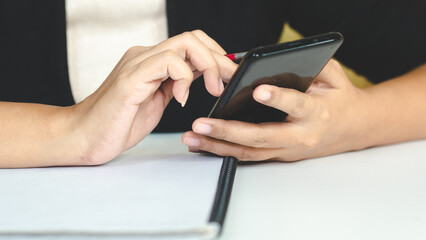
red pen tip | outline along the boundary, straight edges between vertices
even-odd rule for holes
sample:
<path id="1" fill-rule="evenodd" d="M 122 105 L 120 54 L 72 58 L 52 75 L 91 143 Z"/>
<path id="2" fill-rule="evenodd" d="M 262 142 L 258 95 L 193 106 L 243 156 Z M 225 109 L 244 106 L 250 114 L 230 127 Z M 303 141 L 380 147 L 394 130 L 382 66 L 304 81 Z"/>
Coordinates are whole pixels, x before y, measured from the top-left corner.
<path id="1" fill-rule="evenodd" d="M 235 61 L 236 59 L 235 58 L 235 54 L 233 53 L 231 54 L 227 54 L 226 57 L 228 57 L 230 60 Z"/>

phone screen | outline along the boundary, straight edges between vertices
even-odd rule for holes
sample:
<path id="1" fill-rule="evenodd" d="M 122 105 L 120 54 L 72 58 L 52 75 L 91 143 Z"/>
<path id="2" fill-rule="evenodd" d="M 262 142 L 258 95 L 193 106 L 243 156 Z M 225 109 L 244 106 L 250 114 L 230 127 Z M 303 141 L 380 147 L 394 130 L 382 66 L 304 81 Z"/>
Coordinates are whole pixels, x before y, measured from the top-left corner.
<path id="1" fill-rule="evenodd" d="M 283 121 L 287 115 L 286 113 L 259 103 L 254 100 L 252 96 L 254 89 L 258 86 L 264 84 L 268 84 L 286 88 L 290 88 L 305 92 L 309 87 L 315 78 L 333 55 L 343 41 L 335 40 L 335 36 L 332 40 L 320 42 L 314 38 L 310 38 L 310 41 L 298 41 L 285 45 L 280 49 L 274 46 L 270 53 L 266 47 L 261 49 L 261 54 L 255 52 L 249 52 L 242 62 L 228 85 L 211 112 L 209 117 L 226 119 L 227 120 L 235 120 L 255 123 Z M 317 44 L 310 44 L 313 42 Z"/>

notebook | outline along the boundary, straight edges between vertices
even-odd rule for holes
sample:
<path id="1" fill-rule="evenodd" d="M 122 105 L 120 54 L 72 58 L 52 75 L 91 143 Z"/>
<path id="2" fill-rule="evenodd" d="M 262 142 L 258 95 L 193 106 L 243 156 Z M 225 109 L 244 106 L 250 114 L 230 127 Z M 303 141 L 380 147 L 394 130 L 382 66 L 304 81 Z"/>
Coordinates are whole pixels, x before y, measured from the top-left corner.
<path id="1" fill-rule="evenodd" d="M 217 237 L 221 230 L 226 214 L 236 168 L 236 160 L 232 158 L 225 158 L 188 153 L 186 149 L 180 142 L 180 134 L 159 134 L 150 136 L 139 146 L 105 165 L 92 167 L 61 167 L 18 169 L 0 169 L 0 239 L 209 239 Z"/>

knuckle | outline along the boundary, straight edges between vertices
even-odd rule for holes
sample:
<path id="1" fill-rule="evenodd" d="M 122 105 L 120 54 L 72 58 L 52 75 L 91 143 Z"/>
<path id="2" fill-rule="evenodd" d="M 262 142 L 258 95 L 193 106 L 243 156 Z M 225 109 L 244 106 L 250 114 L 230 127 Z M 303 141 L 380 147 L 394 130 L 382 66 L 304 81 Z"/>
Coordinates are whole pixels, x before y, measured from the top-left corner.
<path id="1" fill-rule="evenodd" d="M 321 109 L 319 115 L 320 120 L 325 121 L 326 121 L 330 120 L 331 116 L 331 114 L 329 110 L 327 109 Z"/>
<path id="2" fill-rule="evenodd" d="M 303 116 L 304 116 L 312 112 L 315 104 L 314 99 L 310 95 L 303 93 L 298 93 L 296 98 L 294 111 L 293 114 L 300 117 Z"/>
<path id="3" fill-rule="evenodd" d="M 194 73 L 188 69 L 187 72 L 186 70 L 183 76 L 183 78 L 188 80 L 191 81 L 194 79 Z"/>
<path id="4" fill-rule="evenodd" d="M 215 135 L 220 139 L 226 139 L 228 135 L 227 133 L 227 129 L 226 125 L 220 124 L 222 126 L 217 126 L 215 129 Z"/>
<path id="5" fill-rule="evenodd" d="M 192 33 L 197 34 L 203 35 L 207 35 L 205 32 L 199 29 L 196 29 L 192 31 Z"/>
<path id="6" fill-rule="evenodd" d="M 302 142 L 303 147 L 307 149 L 309 151 L 316 148 L 318 146 L 319 142 L 319 138 L 315 136 L 311 136 L 309 137 L 304 139 Z"/>
<path id="7" fill-rule="evenodd" d="M 195 74 L 189 67 L 185 69 L 187 69 L 188 78 L 189 77 L 191 81 L 194 80 Z"/>
<path id="8" fill-rule="evenodd" d="M 292 113 L 294 115 L 299 116 L 305 111 L 306 107 L 306 102 L 304 98 L 303 98 L 299 95 L 296 96 L 295 102 L 294 109 Z"/>
<path id="9" fill-rule="evenodd" d="M 139 53 L 139 52 L 141 48 L 140 46 L 133 46 L 129 48 L 125 53 L 125 55 L 133 55 Z"/>
<path id="10" fill-rule="evenodd" d="M 269 138 L 261 131 L 260 131 L 255 134 L 254 135 L 252 141 L 254 146 L 257 147 L 263 147 L 269 144 Z"/>
<path id="11" fill-rule="evenodd" d="M 166 50 L 164 50 L 161 54 L 163 55 L 160 57 L 166 58 L 168 60 L 174 59 L 176 56 L 176 55 L 172 50 L 168 49 Z"/>
<path id="12" fill-rule="evenodd" d="M 188 31 L 183 33 L 182 32 L 181 37 L 188 41 L 192 41 L 195 37 L 193 33 Z"/>
<path id="13" fill-rule="evenodd" d="M 199 67 L 202 67 L 198 70 L 203 71 L 207 71 L 205 70 L 209 69 L 218 73 L 219 71 L 219 65 L 216 60 L 215 60 L 213 56 L 209 55 L 207 55 L 203 61 L 202 65 Z"/>
<path id="14" fill-rule="evenodd" d="M 269 89 L 270 93 L 271 91 L 271 99 L 269 101 L 274 104 L 278 106 L 282 105 L 283 102 L 282 99 L 285 99 L 286 95 L 286 93 L 281 90 L 281 89 L 277 87 L 274 87 Z"/>
<path id="15" fill-rule="evenodd" d="M 200 145 L 198 147 L 199 149 L 209 152 L 213 152 L 213 143 L 207 139 L 203 138 L 200 138 Z"/>
<path id="16" fill-rule="evenodd" d="M 255 160 L 252 151 L 246 146 L 242 146 L 238 151 L 237 155 L 237 159 L 245 161 Z"/>

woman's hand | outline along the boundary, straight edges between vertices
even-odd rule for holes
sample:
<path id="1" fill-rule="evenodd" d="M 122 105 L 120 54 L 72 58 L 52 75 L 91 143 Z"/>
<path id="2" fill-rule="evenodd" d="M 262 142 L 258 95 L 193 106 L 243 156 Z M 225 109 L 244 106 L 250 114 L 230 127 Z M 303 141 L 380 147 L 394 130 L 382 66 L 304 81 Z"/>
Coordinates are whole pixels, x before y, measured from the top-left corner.
<path id="1" fill-rule="evenodd" d="M 176 36 L 152 47 L 133 47 L 128 50 L 105 81 L 96 92 L 80 103 L 71 108 L 69 115 L 71 129 L 70 134 L 72 141 L 69 146 L 77 146 L 77 150 L 81 159 L 81 164 L 102 164 L 112 159 L 124 151 L 135 145 L 151 132 L 157 125 L 167 104 L 173 96 L 184 106 L 188 98 L 190 86 L 193 80 L 203 74 L 207 90 L 213 95 L 219 96 L 223 89 L 223 84 L 222 80 L 227 81 L 232 75 L 236 68 L 236 64 L 223 55 L 227 53 L 213 40 L 201 31 L 197 30 Z"/>
<path id="2" fill-rule="evenodd" d="M 224 156 L 232 156 L 244 161 L 271 160 L 293 161 L 367 147 L 362 142 L 362 135 L 370 128 L 362 124 L 366 107 L 364 93 L 352 85 L 337 62 L 332 59 L 326 66 L 306 93 L 302 93 L 295 90 L 282 88 L 270 85 L 262 85 L 257 87 L 253 93 L 254 99 L 262 104 L 276 108 L 289 114 L 285 122 L 255 124 L 236 121 L 229 121 L 217 119 L 201 118 L 196 120 L 193 124 L 193 132 L 188 132 L 183 135 L 182 142 L 189 146 L 190 151 L 202 150 Z"/>

